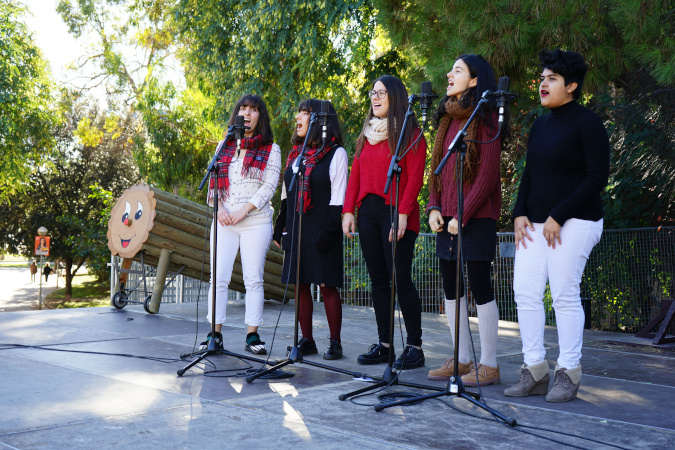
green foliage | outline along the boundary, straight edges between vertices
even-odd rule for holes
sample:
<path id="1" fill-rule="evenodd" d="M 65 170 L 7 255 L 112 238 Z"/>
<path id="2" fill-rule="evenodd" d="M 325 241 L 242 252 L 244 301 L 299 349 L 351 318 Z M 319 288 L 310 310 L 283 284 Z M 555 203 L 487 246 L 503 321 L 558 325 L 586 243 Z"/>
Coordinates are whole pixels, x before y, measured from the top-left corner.
<path id="1" fill-rule="evenodd" d="M 510 210 L 517 194 L 518 181 L 523 168 L 529 128 L 536 117 L 546 112 L 540 105 L 537 93 L 538 67 L 537 53 L 544 47 L 578 51 L 584 55 L 590 66 L 585 85 L 583 102 L 605 120 L 612 139 L 612 179 L 606 194 L 609 211 L 605 227 L 618 227 L 656 225 L 674 219 L 675 182 L 673 165 L 675 142 L 671 88 L 675 81 L 675 8 L 672 1 L 614 0 L 610 2 L 593 2 L 586 0 L 554 2 L 499 0 L 477 0 L 472 2 L 423 0 L 412 2 L 396 0 L 376 0 L 379 21 L 403 59 L 403 65 L 422 67 L 419 71 L 404 72 L 408 86 L 430 77 L 437 92 L 445 92 L 447 73 L 458 55 L 477 52 L 490 61 L 498 76 L 510 76 L 513 89 L 520 96 L 512 106 L 512 137 L 502 156 L 503 205 L 499 230 L 511 229 Z"/>
<path id="2" fill-rule="evenodd" d="M 50 83 L 43 58 L 38 48 L 32 42 L 33 38 L 20 18 L 25 12 L 25 8 L 17 1 L 3 1 L 0 5 L 0 202 L 5 201 L 18 192 L 26 191 L 24 181 L 32 168 L 26 162 L 38 160 L 43 150 L 52 146 L 52 138 L 49 132 L 55 118 L 50 106 L 51 96 Z"/>
<path id="3" fill-rule="evenodd" d="M 85 263 L 90 264 L 101 278 L 105 270 L 102 259 L 108 257 L 106 234 L 107 220 L 102 217 L 111 197 L 117 198 L 125 189 L 139 179 L 131 160 L 130 131 L 135 127 L 132 117 L 113 118 L 86 104 L 87 100 L 65 93 L 61 102 L 64 113 L 61 123 L 51 130 L 56 142 L 54 149 L 45 155 L 42 163 L 33 162 L 36 168 L 26 180 L 26 193 L 17 193 L 10 197 L 10 201 L 0 204 L 0 226 L 4 231 L 0 236 L 0 248 L 9 252 L 28 256 L 32 253 L 35 233 L 40 226 L 46 226 L 51 236 L 50 258 L 63 260 L 66 267 L 66 290 L 70 289 L 71 276 Z M 101 141 L 93 145 L 85 144 L 74 134 L 83 120 L 91 127 L 97 127 L 102 134 Z"/>
<path id="4" fill-rule="evenodd" d="M 367 0 L 309 1 L 303 0 L 275 1 L 233 0 L 215 1 L 179 0 L 174 10 L 175 18 L 183 40 L 189 44 L 184 48 L 188 79 L 215 100 L 213 118 L 223 125 L 229 116 L 233 104 L 244 93 L 254 93 L 262 96 L 268 105 L 275 133 L 275 142 L 288 149 L 297 106 L 301 100 L 310 97 L 331 99 L 346 129 L 352 131 L 361 125 L 363 114 L 355 114 L 354 98 L 361 99 L 360 109 L 367 104 L 364 87 L 366 73 L 371 66 L 370 55 L 370 42 L 374 32 L 373 12 Z"/>

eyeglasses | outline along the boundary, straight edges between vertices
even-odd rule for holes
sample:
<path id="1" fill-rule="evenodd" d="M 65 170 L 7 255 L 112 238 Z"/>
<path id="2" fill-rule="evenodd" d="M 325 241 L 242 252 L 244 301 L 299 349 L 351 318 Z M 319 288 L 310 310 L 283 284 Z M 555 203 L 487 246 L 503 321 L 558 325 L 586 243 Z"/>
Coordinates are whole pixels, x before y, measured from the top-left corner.
<path id="1" fill-rule="evenodd" d="M 382 99 L 386 97 L 387 96 L 387 92 L 388 91 L 384 90 L 375 91 L 377 90 L 372 90 L 368 92 L 369 97 L 373 99 L 375 98 Z"/>

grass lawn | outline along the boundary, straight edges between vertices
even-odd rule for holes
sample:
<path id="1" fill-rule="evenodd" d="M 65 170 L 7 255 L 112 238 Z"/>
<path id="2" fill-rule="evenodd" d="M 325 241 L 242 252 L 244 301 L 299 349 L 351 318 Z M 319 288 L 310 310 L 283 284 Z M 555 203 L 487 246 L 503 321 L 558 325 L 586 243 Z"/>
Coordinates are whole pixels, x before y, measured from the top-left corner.
<path id="1" fill-rule="evenodd" d="M 45 299 L 45 305 L 49 308 L 53 309 L 108 306 L 110 306 L 110 288 L 108 283 L 101 283 L 97 282 L 95 277 L 87 274 L 76 274 L 73 279 L 72 286 L 72 298 L 65 301 L 65 288 L 57 290 L 47 295 Z"/>

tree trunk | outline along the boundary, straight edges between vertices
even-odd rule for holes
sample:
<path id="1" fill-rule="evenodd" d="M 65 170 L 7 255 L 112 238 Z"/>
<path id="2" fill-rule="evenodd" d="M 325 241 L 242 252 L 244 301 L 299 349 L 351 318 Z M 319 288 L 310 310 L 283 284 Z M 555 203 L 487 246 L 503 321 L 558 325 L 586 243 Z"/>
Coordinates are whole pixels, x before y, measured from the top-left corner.
<path id="1" fill-rule="evenodd" d="M 73 274 L 71 273 L 73 262 L 72 256 L 65 258 L 65 294 L 64 296 L 65 300 L 70 300 L 72 297 L 72 284 Z"/>

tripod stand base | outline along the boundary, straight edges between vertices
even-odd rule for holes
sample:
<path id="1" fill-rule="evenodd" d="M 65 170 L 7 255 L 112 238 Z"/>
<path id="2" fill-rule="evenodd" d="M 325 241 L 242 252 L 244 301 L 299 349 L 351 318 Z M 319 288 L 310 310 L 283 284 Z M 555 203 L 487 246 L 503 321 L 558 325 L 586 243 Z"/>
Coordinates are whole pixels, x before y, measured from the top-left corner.
<path id="1" fill-rule="evenodd" d="M 224 355 L 256 362 L 263 364 L 268 364 L 267 361 L 257 358 L 245 355 L 238 354 L 222 349 L 217 348 L 213 339 L 211 339 L 206 349 L 197 352 L 181 355 L 181 359 L 190 356 L 198 356 L 195 360 L 191 361 L 187 366 L 177 371 L 177 376 L 183 376 L 185 372 L 209 356 L 216 355 Z"/>
<path id="2" fill-rule="evenodd" d="M 480 395 L 476 393 L 466 392 L 460 378 L 455 376 L 457 383 L 449 383 L 447 388 L 441 392 L 406 399 L 394 402 L 381 403 L 374 406 L 374 410 L 378 412 L 390 407 L 407 404 L 447 396 L 454 396 L 461 397 L 497 417 L 505 423 L 512 427 L 516 427 L 517 423 L 515 419 L 507 417 L 489 407 L 485 404 L 479 401 Z"/>
<path id="3" fill-rule="evenodd" d="M 364 374 L 346 370 L 304 359 L 301 351 L 296 345 L 290 349 L 287 359 L 281 361 L 277 361 L 277 364 L 266 370 L 250 376 L 246 378 L 247 383 L 251 383 L 256 379 L 276 370 L 286 366 L 297 362 L 332 371 L 349 375 L 356 378 L 360 378 L 364 376 Z"/>

